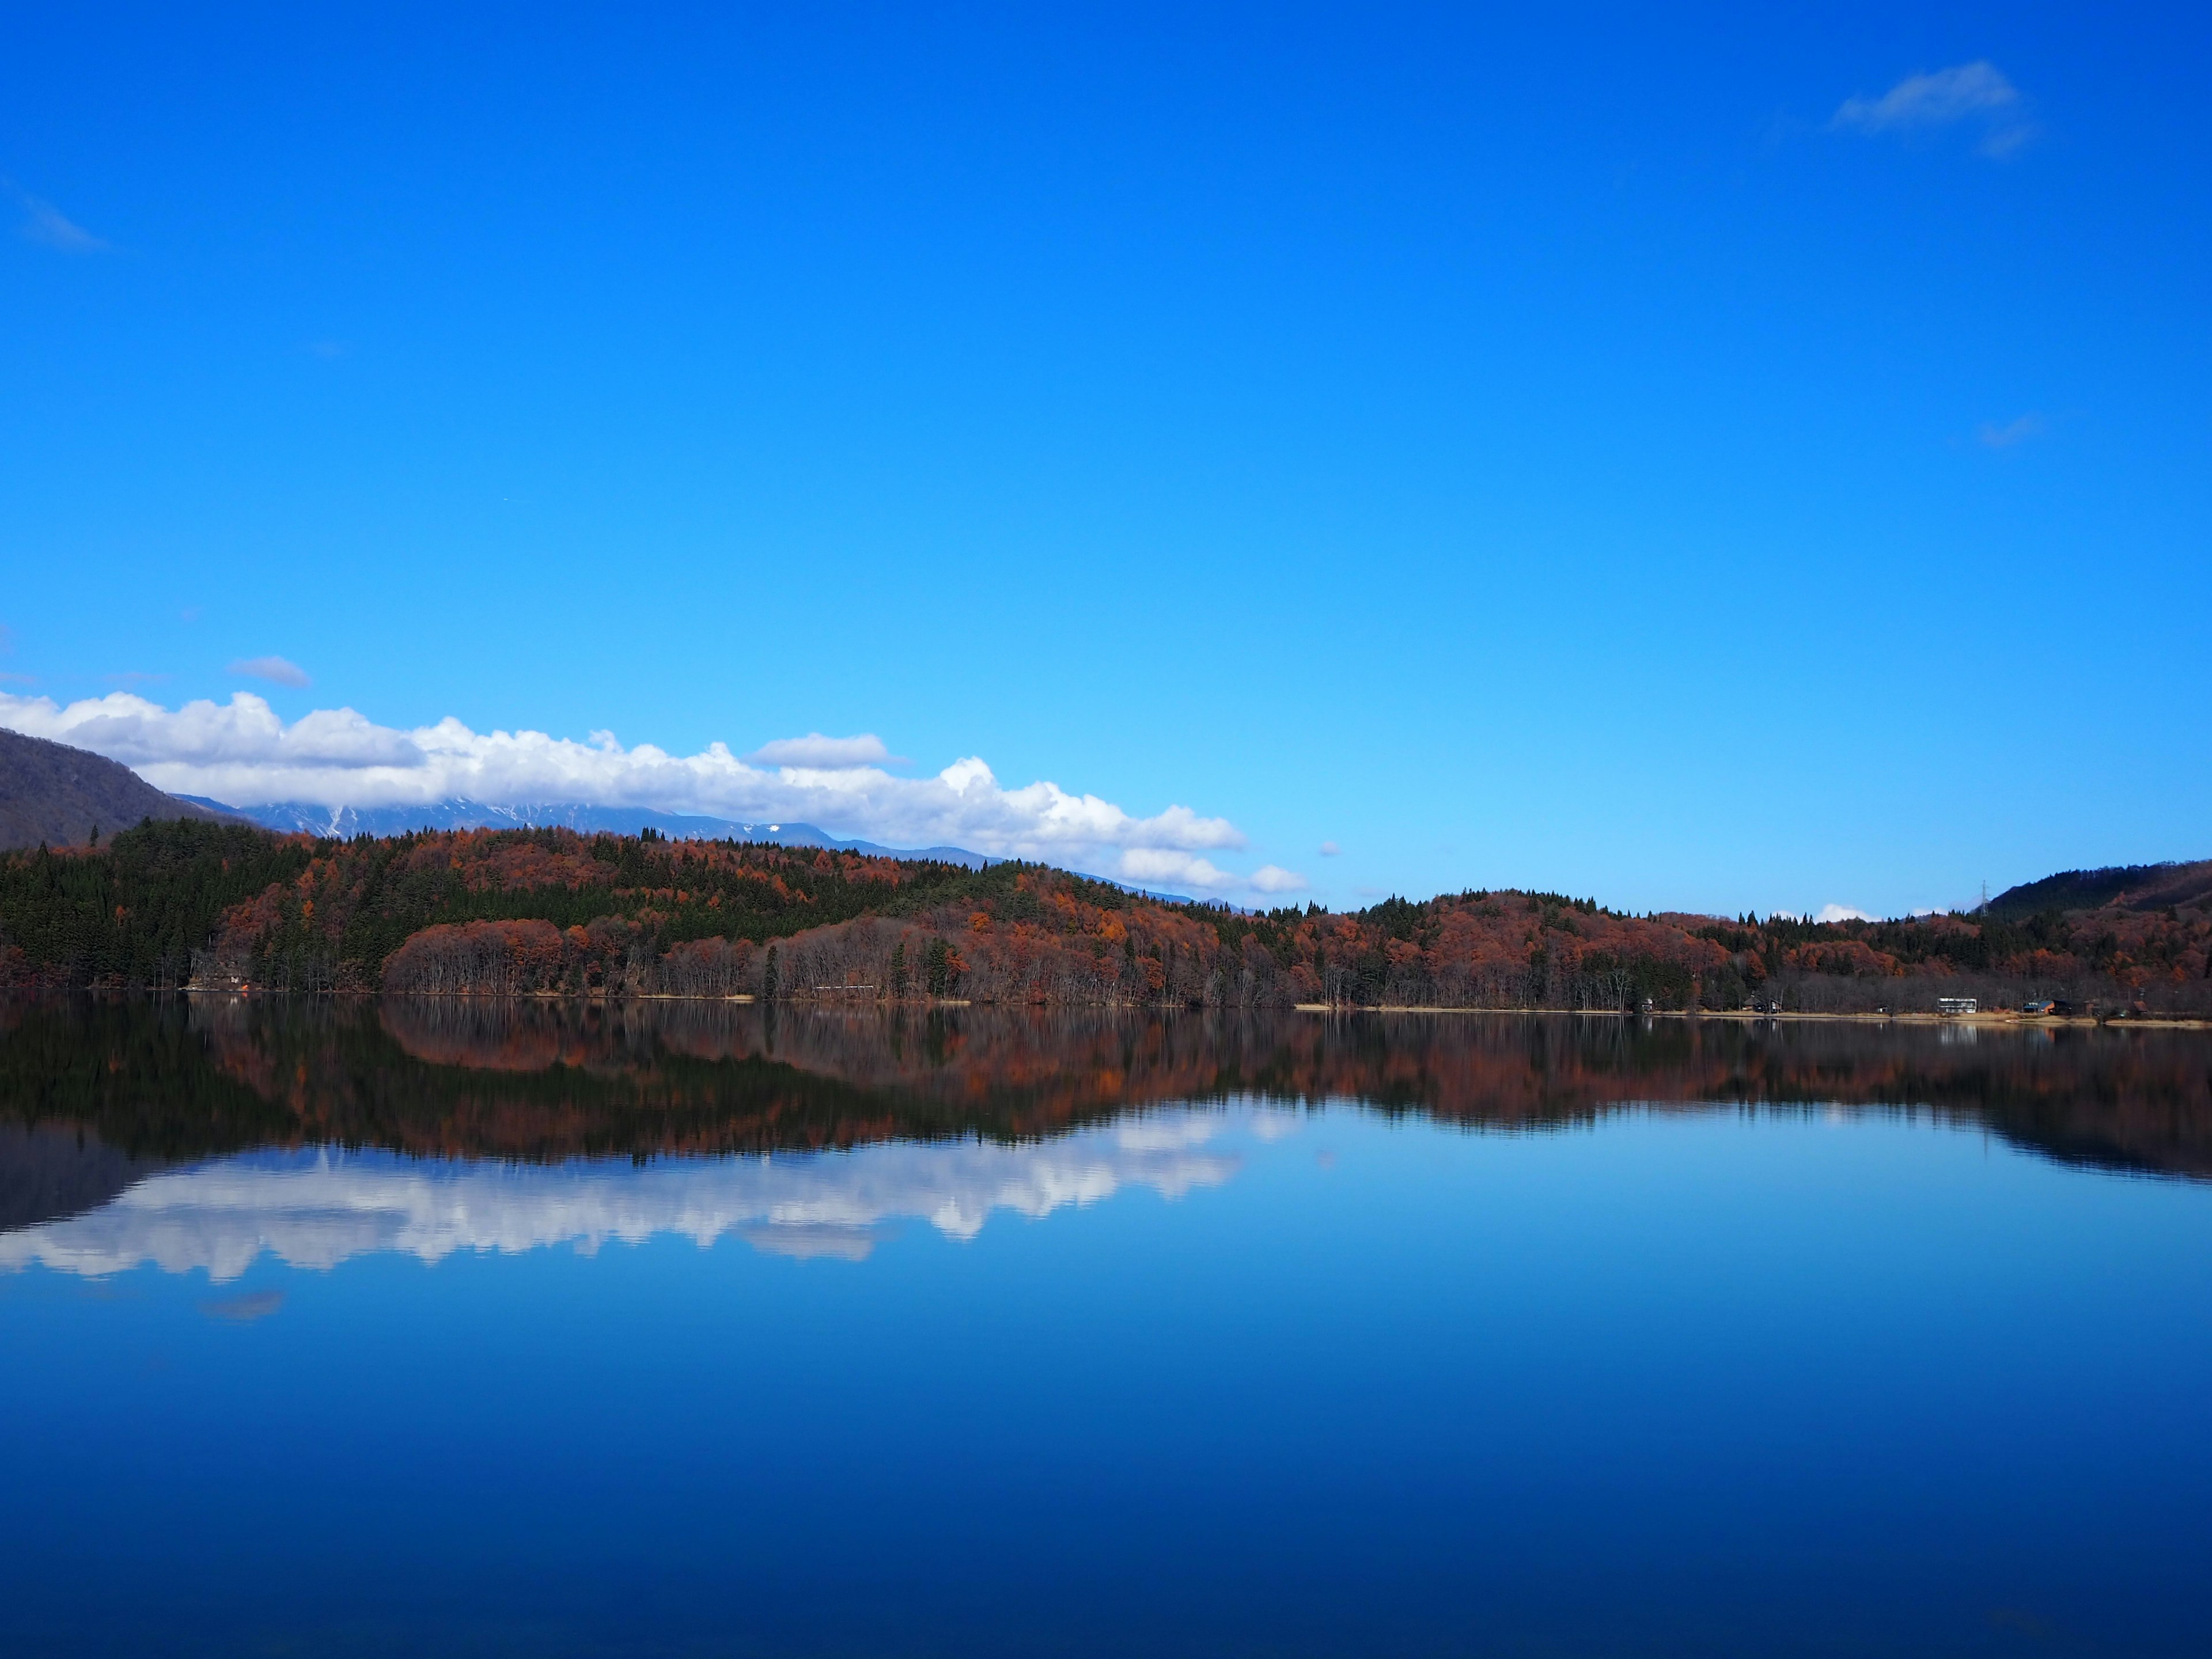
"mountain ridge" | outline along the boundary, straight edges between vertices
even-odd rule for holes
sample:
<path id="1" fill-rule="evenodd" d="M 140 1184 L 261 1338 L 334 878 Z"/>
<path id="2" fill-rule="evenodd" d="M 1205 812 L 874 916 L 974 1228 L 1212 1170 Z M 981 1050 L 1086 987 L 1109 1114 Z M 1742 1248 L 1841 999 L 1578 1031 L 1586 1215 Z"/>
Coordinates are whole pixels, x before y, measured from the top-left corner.
<path id="1" fill-rule="evenodd" d="M 45 843 L 65 847 L 83 842 L 96 832 L 121 830 L 149 818 L 214 821 L 241 817 L 225 808 L 167 794 L 141 779 L 125 765 L 86 750 L 0 728 L 0 848 L 25 848 Z"/>

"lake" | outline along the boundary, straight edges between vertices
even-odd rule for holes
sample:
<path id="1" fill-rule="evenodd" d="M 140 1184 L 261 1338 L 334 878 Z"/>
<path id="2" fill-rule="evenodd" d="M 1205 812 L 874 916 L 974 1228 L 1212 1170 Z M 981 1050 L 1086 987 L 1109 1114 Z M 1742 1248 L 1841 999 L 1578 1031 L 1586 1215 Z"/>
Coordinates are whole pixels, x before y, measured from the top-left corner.
<path id="1" fill-rule="evenodd" d="M 848 1010 L 684 1003 L 252 1002 L 0 1002 L 0 1613 L 10 1655 L 2200 1655 L 2212 1647 L 2212 1035 L 1719 1020 Z"/>

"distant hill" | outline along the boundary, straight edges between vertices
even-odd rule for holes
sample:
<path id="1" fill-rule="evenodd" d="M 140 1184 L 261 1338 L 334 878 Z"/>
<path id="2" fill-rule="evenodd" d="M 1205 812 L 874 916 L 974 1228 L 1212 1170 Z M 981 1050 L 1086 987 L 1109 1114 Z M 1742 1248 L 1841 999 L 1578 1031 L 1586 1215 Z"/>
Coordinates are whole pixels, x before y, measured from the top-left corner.
<path id="1" fill-rule="evenodd" d="M 1563 894 L 1488 890 L 1379 903 L 1345 915 L 1291 904 L 1260 915 L 1212 904 L 1168 904 L 1030 862 L 896 860 L 738 839 L 585 833 L 557 825 L 317 842 L 246 823 L 176 821 L 121 830 L 90 848 L 0 853 L 0 986 L 238 988 L 621 998 L 642 995 L 1101 1005 L 1513 1007 L 1593 1011 L 1935 1012 L 1940 999 L 1976 997 L 1985 1009 L 2046 999 L 2131 1015 L 2212 1015 L 2212 905 L 2160 902 L 2185 890 L 2207 866 L 2158 866 L 2123 884 L 2121 906 L 1877 921 L 1626 914 Z M 797 836 L 799 825 L 736 826 L 737 830 Z"/>
<path id="2" fill-rule="evenodd" d="M 95 828 L 107 834 L 132 826 L 147 818 L 218 820 L 233 815 L 217 807 L 172 796 L 153 787 L 124 765 L 82 749 L 0 729 L 0 849 L 85 843 Z"/>
<path id="3" fill-rule="evenodd" d="M 877 857 L 938 861 L 981 870 L 1001 860 L 968 849 L 942 845 L 920 848 L 897 848 L 861 839 L 840 839 L 810 823 L 747 822 L 672 813 L 648 808 L 550 803 L 498 805 L 459 797 L 417 806 L 355 808 L 292 802 L 235 806 L 202 797 L 184 797 L 195 804 L 280 831 L 348 838 L 364 834 L 381 837 L 426 830 L 565 828 L 584 834 L 635 835 L 647 827 L 672 840 L 725 840 L 794 847 L 817 847 Z M 1195 902 L 1190 896 L 1133 885 L 1109 878 L 1075 872 L 1135 896 L 1175 905 Z"/>
<path id="4" fill-rule="evenodd" d="M 2179 906 L 2203 906 L 2212 898 L 2212 860 L 2068 871 L 2011 888 L 1988 902 L 1986 914 L 2004 920 L 2017 920 L 2052 911 L 2072 911 L 2110 908 L 2130 911 L 2160 910 Z"/>
<path id="5" fill-rule="evenodd" d="M 416 806 L 337 807 L 293 801 L 235 807 L 197 796 L 191 799 L 199 805 L 278 830 L 348 838 L 362 834 L 385 837 L 423 830 L 567 828 L 582 834 L 635 835 L 647 827 L 672 840 L 725 840 L 797 847 L 817 847 L 869 855 L 933 860 L 981 869 L 996 860 L 970 850 L 946 846 L 899 850 L 864 840 L 839 839 L 809 823 L 746 822 L 672 813 L 643 807 L 594 805 L 574 803 L 494 805 L 458 797 Z"/>

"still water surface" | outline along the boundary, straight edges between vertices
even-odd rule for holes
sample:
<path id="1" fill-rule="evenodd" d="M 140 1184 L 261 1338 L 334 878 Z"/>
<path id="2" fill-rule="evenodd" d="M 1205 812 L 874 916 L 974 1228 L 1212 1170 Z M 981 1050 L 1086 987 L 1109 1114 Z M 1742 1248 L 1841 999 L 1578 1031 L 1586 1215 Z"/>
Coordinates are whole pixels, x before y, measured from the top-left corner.
<path id="1" fill-rule="evenodd" d="M 666 1005 L 577 1012 L 527 1004 L 181 1005 L 0 1004 L 0 1596 L 9 1654 L 2203 1654 L 2212 1639 L 2212 1040 L 2193 1033 L 2018 1033 L 1674 1021 L 860 1014 Z"/>

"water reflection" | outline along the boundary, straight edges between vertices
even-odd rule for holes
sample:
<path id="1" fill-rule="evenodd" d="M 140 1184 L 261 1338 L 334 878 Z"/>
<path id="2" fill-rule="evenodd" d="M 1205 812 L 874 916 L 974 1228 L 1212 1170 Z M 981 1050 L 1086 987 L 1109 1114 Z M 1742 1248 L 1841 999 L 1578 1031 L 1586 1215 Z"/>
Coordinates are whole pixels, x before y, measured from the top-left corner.
<path id="1" fill-rule="evenodd" d="M 146 1178 L 91 1212 L 0 1234 L 0 1272 L 37 1266 L 95 1277 L 150 1263 L 173 1273 L 204 1269 L 216 1284 L 237 1279 L 265 1251 L 292 1267 L 325 1268 L 368 1252 L 399 1252 L 431 1263 L 459 1251 L 517 1253 L 562 1244 L 587 1251 L 672 1233 L 706 1247 L 732 1233 L 766 1250 L 793 1255 L 864 1259 L 888 1224 L 918 1218 L 951 1238 L 972 1238 L 996 1210 L 1034 1218 L 1137 1186 L 1171 1197 L 1228 1180 L 1239 1166 L 1233 1140 L 1266 1111 L 1154 1113 L 1041 1143 L 880 1143 L 844 1152 L 672 1159 L 644 1166 L 600 1159 L 545 1165 L 405 1158 L 391 1153 L 332 1150 L 252 1153 Z"/>
<path id="2" fill-rule="evenodd" d="M 2196 1032 L 1986 1031 L 1967 1042 L 1950 1028 L 1476 1017 L 1328 1018 L 969 1009 L 921 1014 L 666 1002 L 590 1008 L 532 1001 L 185 1002 L 74 1000 L 0 1003 L 0 1262 L 104 1273 L 143 1261 L 233 1278 L 264 1249 L 298 1265 L 326 1265 L 365 1250 L 401 1250 L 432 1261 L 459 1249 L 515 1250 L 678 1233 L 706 1243 L 733 1232 L 777 1251 L 859 1257 L 900 1217 L 969 1237 L 995 1208 L 1032 1216 L 1134 1185 L 1171 1194 L 1227 1179 L 1237 1161 L 1212 1141 L 1284 1121 L 1266 1110 L 1336 1102 L 1486 1129 L 1527 1131 L 1595 1121 L 1620 1109 L 1914 1111 L 1981 1127 L 2048 1158 L 2197 1179 L 2212 1176 L 2212 1042 Z"/>
<path id="3" fill-rule="evenodd" d="M 2212 1371 L 2211 1040 L 2190 1033 L 1985 1031 L 1970 1045 L 1925 1029 L 1514 1018 L 1232 1018 L 959 1010 L 927 1019 L 691 1006 L 158 1004 L 82 1000 L 0 1006 L 0 1592 L 9 1653 L 1141 1654 L 1999 1654 L 2046 1630 L 2052 1651 L 2198 1654 L 2212 1486 L 2203 1384 Z M 2156 1181 L 2085 1176 L 1980 1144 L 1983 1128 L 2048 1158 L 2160 1174 Z"/>

